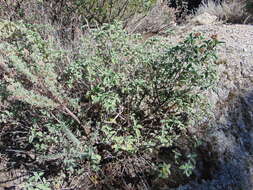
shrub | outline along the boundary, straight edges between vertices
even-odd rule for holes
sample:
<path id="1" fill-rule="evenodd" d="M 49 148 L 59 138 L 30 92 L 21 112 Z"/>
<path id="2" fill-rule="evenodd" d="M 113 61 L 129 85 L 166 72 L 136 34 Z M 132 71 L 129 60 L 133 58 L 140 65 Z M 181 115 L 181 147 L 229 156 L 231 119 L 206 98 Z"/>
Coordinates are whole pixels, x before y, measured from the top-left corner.
<path id="1" fill-rule="evenodd" d="M 136 13 L 144 12 L 150 9 L 156 2 L 156 0 L 126 0 L 122 1 L 116 0 L 109 1 L 103 0 L 94 0 L 82 1 L 84 0 L 70 1 L 64 0 L 58 1 L 54 0 L 49 2 L 47 1 L 22 0 L 18 0 L 14 2 L 1 2 L 2 14 L 1 16 L 4 16 L 12 20 L 15 19 L 27 19 L 31 12 L 36 11 L 46 11 L 43 13 L 47 13 L 50 18 L 52 22 L 59 22 L 61 19 L 66 18 L 74 13 L 77 13 L 85 18 L 89 21 L 95 21 L 100 24 L 111 22 L 115 20 L 115 19 L 120 20 L 128 18 Z M 28 10 L 25 6 L 29 6 L 32 10 Z M 37 15 L 33 15 L 38 19 Z M 47 8 L 50 10 L 43 10 Z M 62 22 L 66 22 L 63 19 Z"/>
<path id="2" fill-rule="evenodd" d="M 91 32 L 89 36 L 83 39 L 82 45 L 72 61 L 66 63 L 67 52 L 54 49 L 54 45 L 42 39 L 34 26 L 21 23 L 1 22 L 0 27 L 0 37 L 1 67 L 3 68 L 1 86 L 1 98 L 5 103 L 5 110 L 1 111 L 2 118 L 11 117 L 4 125 L 24 125 L 27 132 L 26 141 L 21 140 L 25 147 L 32 147 L 35 155 L 35 163 L 54 163 L 64 175 L 68 174 L 68 179 L 82 168 L 90 172 L 99 170 L 103 172 L 106 163 L 114 163 L 121 160 L 125 161 L 131 158 L 148 156 L 150 164 L 148 171 L 157 170 L 159 177 L 165 177 L 176 170 L 182 170 L 188 177 L 196 165 L 192 140 L 187 131 L 187 127 L 197 125 L 205 115 L 206 101 L 200 94 L 213 85 L 216 77 L 212 62 L 216 59 L 215 52 L 216 46 L 220 43 L 215 36 L 209 39 L 204 39 L 199 33 L 191 35 L 175 47 L 170 47 L 163 38 L 153 38 L 141 44 L 141 36 L 127 34 L 120 24 L 107 24 Z M 172 157 L 160 164 L 161 161 L 150 159 L 163 147 L 167 147 Z"/>
<path id="3" fill-rule="evenodd" d="M 244 22 L 247 17 L 247 15 L 245 9 L 245 3 L 242 1 L 236 0 L 228 1 L 224 1 L 220 2 L 211 0 L 206 0 L 205 2 L 204 0 L 197 10 L 195 14 L 196 15 L 202 14 L 202 13 L 206 12 L 212 15 L 214 15 L 218 17 L 218 19 L 226 22 L 233 23 L 244 23 Z"/>
<path id="4" fill-rule="evenodd" d="M 79 36 L 85 32 L 88 27 L 93 28 L 104 23 L 111 23 L 116 20 L 124 21 L 125 23 L 136 14 L 146 15 L 152 7 L 156 4 L 156 0 L 80 0 L 75 1 L 63 0 L 40 1 L 34 0 L 18 0 L 14 2 L 10 1 L 0 1 L 0 17 L 12 21 L 22 20 L 26 23 L 48 25 L 41 30 L 40 33 L 47 37 L 52 36 L 62 43 L 63 45 L 67 46 L 79 40 Z M 48 32 L 48 26 L 54 27 L 55 31 Z"/>
<path id="5" fill-rule="evenodd" d="M 175 14 L 176 14 L 176 10 L 172 8 L 168 7 L 169 6 L 165 3 L 157 3 L 151 10 L 146 13 L 141 13 L 137 14 L 129 19 L 128 18 L 125 27 L 125 29 L 130 33 L 151 33 L 155 34 L 158 33 L 163 32 L 169 27 L 175 24 L 176 19 Z"/>
<path id="6" fill-rule="evenodd" d="M 74 77 L 75 80 L 69 79 L 70 86 L 86 82 L 88 89 L 84 90 L 83 94 L 91 109 L 95 106 L 99 114 L 95 118 L 101 129 L 113 131 L 113 136 L 123 139 L 124 135 L 136 140 L 127 144 L 136 151 L 145 147 L 157 147 L 158 144 L 165 145 L 170 145 L 175 134 L 172 132 L 171 136 L 167 130 L 173 126 L 180 129 L 185 125 L 182 114 L 183 113 L 188 117 L 189 111 L 196 102 L 199 93 L 195 94 L 197 89 L 204 89 L 210 85 L 210 81 L 214 78 L 214 71 L 206 61 L 213 56 L 212 52 L 208 52 L 216 46 L 216 41 L 204 41 L 203 44 L 197 44 L 198 37 L 192 35 L 180 45 L 169 49 L 167 44 L 158 39 L 154 39 L 142 44 L 138 43 L 140 38 L 128 35 L 116 25 L 116 26 L 105 25 L 102 29 L 98 29 L 90 38 L 86 38 L 85 46 L 81 54 L 82 58 L 76 63 L 70 64 L 67 70 L 68 74 L 74 74 L 81 78 Z M 161 143 L 160 137 L 164 132 L 168 139 L 163 139 L 165 143 Z M 121 143 L 112 142 L 114 138 L 110 137 L 110 144 L 120 145 Z M 141 143 L 137 143 L 138 137 Z M 201 54 L 200 50 L 206 53 Z M 138 125 L 136 129 L 132 127 Z M 123 134 L 119 136 L 116 134 Z"/>
<path id="7" fill-rule="evenodd" d="M 4 20 L 0 25 L 0 35 L 1 43 L 0 47 L 1 57 L 1 66 L 3 74 L 3 79 L 1 82 L 1 97 L 2 101 L 7 101 L 5 94 L 12 95 L 12 101 L 13 105 L 19 105 L 22 101 L 25 109 L 30 109 L 34 110 L 35 117 L 30 121 L 26 121 L 27 125 L 31 125 L 29 132 L 28 144 L 33 144 L 38 156 L 38 161 L 43 161 L 45 152 L 50 147 L 49 144 L 51 144 L 55 147 L 65 150 L 59 154 L 52 155 L 55 151 L 54 147 L 49 151 L 46 158 L 54 160 L 61 157 L 64 162 L 73 157 L 86 157 L 86 150 L 81 151 L 84 147 L 80 146 L 80 142 L 71 131 L 68 127 L 67 119 L 61 121 L 53 117 L 55 112 L 57 112 L 57 116 L 66 115 L 70 116 L 74 121 L 80 124 L 79 120 L 71 110 L 78 109 L 78 103 L 76 100 L 66 96 L 64 85 L 59 82 L 60 75 L 56 72 L 59 67 L 64 67 L 64 61 L 63 57 L 64 53 L 53 49 L 52 44 L 43 40 L 34 26 L 20 23 L 16 24 Z M 20 108 L 14 106 L 9 109 L 15 111 Z M 77 146 L 72 148 L 71 143 Z M 45 121 L 41 118 L 48 117 Z M 19 118 L 19 114 L 16 114 L 17 119 Z M 21 106 L 21 112 L 24 111 Z M 39 142 L 34 144 L 34 141 Z M 90 155 L 94 153 L 89 152 Z"/>
<path id="8" fill-rule="evenodd" d="M 110 1 L 102 0 L 103 1 L 93 0 L 86 1 L 78 0 L 76 4 L 78 8 L 78 10 L 82 15 L 83 13 L 86 19 L 90 22 L 93 20 L 100 24 L 113 22 L 115 19 L 120 20 L 125 20 L 130 17 L 134 15 L 135 13 L 139 13 L 147 11 L 151 6 L 155 4 L 156 0 L 123 0 L 125 1 L 115 0 Z"/>
<path id="9" fill-rule="evenodd" d="M 49 183 L 46 182 L 44 178 L 41 178 L 42 175 L 43 177 L 43 173 L 38 173 L 34 172 L 33 174 L 34 175 L 30 177 L 27 182 L 24 186 L 25 189 L 30 190 L 51 190 Z"/>
<path id="10" fill-rule="evenodd" d="M 246 3 L 246 9 L 249 14 L 251 14 L 252 17 L 253 15 L 253 2 L 251 0 L 247 0 Z"/>

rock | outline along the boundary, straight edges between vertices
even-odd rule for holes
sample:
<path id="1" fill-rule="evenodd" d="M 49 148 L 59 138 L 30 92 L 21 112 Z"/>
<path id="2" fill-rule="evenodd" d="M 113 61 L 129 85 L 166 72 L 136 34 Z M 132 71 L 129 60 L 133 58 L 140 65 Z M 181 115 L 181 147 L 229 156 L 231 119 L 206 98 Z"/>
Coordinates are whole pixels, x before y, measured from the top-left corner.
<path id="1" fill-rule="evenodd" d="M 213 24 L 217 19 L 217 17 L 206 12 L 204 13 L 203 13 L 197 16 L 191 20 L 193 23 L 200 25 L 204 25 Z"/>
<path id="2" fill-rule="evenodd" d="M 253 26 L 243 25 L 230 26 L 226 25 L 203 25 L 199 26 L 195 26 L 189 31 L 200 32 L 211 35 L 215 33 L 219 35 L 219 39 L 226 43 L 218 48 L 218 57 L 225 61 L 217 62 L 217 70 L 219 74 L 219 81 L 212 91 L 206 92 L 205 96 L 208 97 L 214 108 L 210 111 L 215 115 L 214 119 L 209 121 L 212 127 L 203 137 L 208 144 L 202 147 L 205 152 L 204 156 L 200 157 L 207 158 L 203 161 L 199 160 L 197 164 L 198 166 L 197 170 L 198 176 L 187 184 L 180 186 L 172 190 L 253 190 L 253 98 L 253 48 L 253 44 L 250 40 L 253 36 Z M 214 170 L 209 170 L 208 166 L 216 165 Z M 240 37 L 242 33 L 248 36 L 245 38 Z M 206 173 L 210 174 L 207 179 Z M 239 39 L 239 41 L 235 41 L 234 39 Z M 208 164 L 202 164 L 208 161 Z M 238 38 L 236 37 L 238 33 Z"/>

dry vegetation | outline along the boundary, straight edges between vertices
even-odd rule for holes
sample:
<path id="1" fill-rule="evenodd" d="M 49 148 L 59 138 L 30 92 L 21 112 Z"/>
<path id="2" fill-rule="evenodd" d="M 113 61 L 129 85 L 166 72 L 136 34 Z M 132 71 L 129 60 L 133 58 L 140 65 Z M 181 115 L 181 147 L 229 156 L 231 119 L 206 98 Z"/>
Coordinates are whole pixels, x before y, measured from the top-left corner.
<path id="1" fill-rule="evenodd" d="M 241 0 L 231 0 L 219 2 L 211 0 L 204 0 L 197 10 L 195 14 L 196 16 L 201 14 L 205 12 L 209 13 L 211 15 L 215 15 L 221 21 L 231 23 L 239 23 L 241 24 L 246 23 L 250 21 L 250 13 L 249 9 L 247 9 L 246 2 Z M 249 1 L 248 3 L 248 7 L 249 7 Z"/>
<path id="2" fill-rule="evenodd" d="M 170 48 L 163 37 L 152 38 L 144 42 L 140 34 L 157 34 L 166 32 L 180 18 L 176 16 L 182 7 L 168 7 L 166 2 L 160 2 L 144 0 L 109 1 L 103 0 L 76 1 L 60 0 L 45 1 L 27 0 L 7 1 L 0 1 L 0 155 L 3 161 L 1 170 L 7 172 L 7 165 L 10 172 L 24 170 L 27 175 L 15 184 L 7 174 L 0 187 L 15 186 L 20 189 L 31 190 L 72 189 L 156 189 L 164 187 L 175 187 L 196 177 L 195 172 L 201 151 L 200 140 L 188 131 L 188 126 L 197 127 L 203 124 L 203 117 L 208 118 L 208 101 L 200 95 L 213 85 L 217 79 L 214 64 L 216 46 L 220 43 L 215 36 L 206 39 L 200 33 L 192 34 L 180 44 Z M 230 22 L 245 21 L 244 5 L 223 3 L 219 5 L 208 0 L 197 11 L 196 15 L 206 11 Z M 250 11 L 250 3 L 246 8 Z"/>

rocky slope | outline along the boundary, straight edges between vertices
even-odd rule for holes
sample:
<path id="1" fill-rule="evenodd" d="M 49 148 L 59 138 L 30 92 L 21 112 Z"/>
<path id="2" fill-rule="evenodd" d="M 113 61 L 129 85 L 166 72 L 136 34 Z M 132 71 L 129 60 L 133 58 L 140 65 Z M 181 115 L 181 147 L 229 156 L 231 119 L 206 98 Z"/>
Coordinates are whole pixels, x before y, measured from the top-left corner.
<path id="1" fill-rule="evenodd" d="M 217 63 L 220 79 L 215 89 L 207 93 L 207 95 L 211 101 L 214 108 L 213 112 L 215 116 L 214 120 L 209 122 L 213 125 L 209 130 L 205 137 L 206 142 L 201 151 L 201 158 L 198 162 L 198 168 L 195 173 L 196 178 L 188 184 L 175 188 L 178 190 L 253 190 L 253 25 L 235 25 L 213 24 L 211 25 L 202 25 L 198 26 L 190 25 L 175 28 L 175 35 L 170 35 L 168 39 L 171 43 L 175 43 L 181 40 L 191 32 L 199 32 L 203 33 L 207 36 L 217 34 L 219 40 L 226 42 L 220 46 L 218 51 L 219 59 Z M 15 174 L 6 170 L 0 173 L 0 184 L 5 182 L 6 186 L 0 186 L 0 190 L 8 187 L 10 189 L 24 177 L 26 176 L 25 171 L 15 171 Z M 15 181 L 5 181 L 6 175 L 8 179 L 18 176 Z M 0 162 L 0 168 L 7 168 L 4 164 Z"/>
<path id="2" fill-rule="evenodd" d="M 206 25 L 178 28 L 174 31 L 176 35 L 171 37 L 171 42 L 180 41 L 182 37 L 191 32 L 200 32 L 205 34 L 206 36 L 216 34 L 218 35 L 218 39 L 225 42 L 220 47 L 218 53 L 219 57 L 219 61 L 217 62 L 220 79 L 218 85 L 212 92 L 208 92 L 207 94 L 215 108 L 213 112 L 215 115 L 215 120 L 210 122 L 214 125 L 210 130 L 205 138 L 208 143 L 213 148 L 205 147 L 207 151 L 203 153 L 203 160 L 199 167 L 199 175 L 197 179 L 186 185 L 177 188 L 177 190 L 253 190 L 253 25 L 228 25 L 218 24 L 216 25 Z M 212 170 L 208 169 L 207 167 L 212 168 Z M 207 164 L 203 163 L 207 160 Z"/>

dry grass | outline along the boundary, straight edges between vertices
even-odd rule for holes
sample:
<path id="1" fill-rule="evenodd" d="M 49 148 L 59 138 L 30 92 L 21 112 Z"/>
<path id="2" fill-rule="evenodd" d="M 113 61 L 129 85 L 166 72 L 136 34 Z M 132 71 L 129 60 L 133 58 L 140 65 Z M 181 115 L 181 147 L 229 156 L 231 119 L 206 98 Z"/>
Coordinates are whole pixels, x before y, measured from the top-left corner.
<path id="1" fill-rule="evenodd" d="M 176 20 L 175 14 L 176 10 L 167 6 L 167 4 L 158 2 L 155 7 L 154 7 L 146 14 L 138 14 L 136 15 L 130 19 L 128 21 L 125 28 L 130 33 L 151 33 L 155 34 L 160 33 L 167 29 L 169 27 L 175 24 L 175 20 Z"/>
<path id="2" fill-rule="evenodd" d="M 217 16 L 219 20 L 230 23 L 244 23 L 248 20 L 247 17 L 249 16 L 245 10 L 245 2 L 241 0 L 230 0 L 219 3 L 217 1 L 211 0 L 206 0 L 205 2 L 204 0 L 195 13 L 195 16 L 199 15 L 205 12 L 209 13 L 209 14 Z"/>

